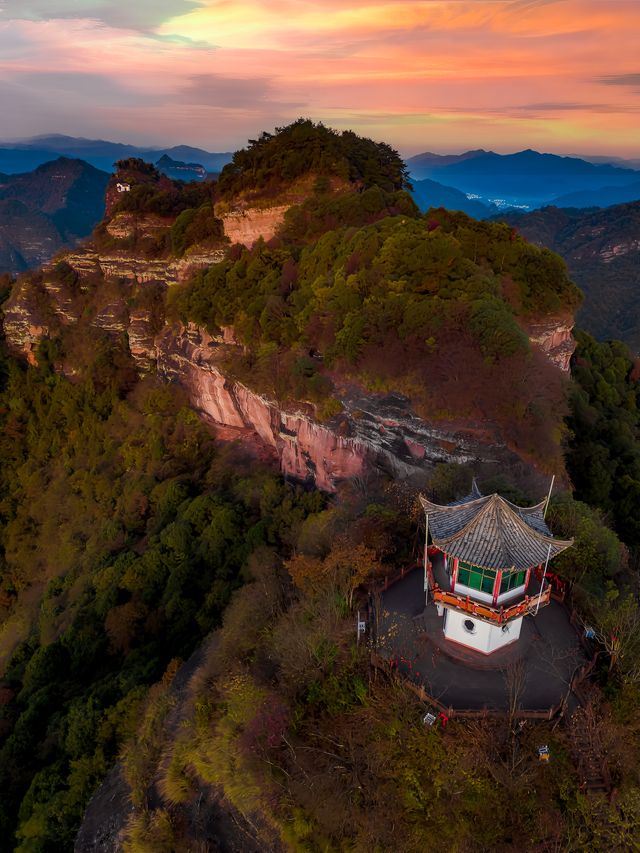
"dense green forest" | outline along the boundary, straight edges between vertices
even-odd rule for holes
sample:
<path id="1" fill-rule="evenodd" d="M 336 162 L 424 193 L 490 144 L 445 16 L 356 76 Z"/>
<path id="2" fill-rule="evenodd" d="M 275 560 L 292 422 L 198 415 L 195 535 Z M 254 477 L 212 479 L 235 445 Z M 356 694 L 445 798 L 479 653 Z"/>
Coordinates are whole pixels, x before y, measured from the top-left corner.
<path id="1" fill-rule="evenodd" d="M 18 851 L 70 850 L 87 799 L 116 756 L 123 736 L 135 729 L 138 708 L 147 686 L 158 679 L 172 659 L 187 657 L 201 638 L 216 626 L 251 554 L 269 546 L 286 552 L 301 522 L 324 506 L 321 494 L 296 491 L 235 449 L 216 451 L 211 435 L 174 392 L 151 381 L 130 387 L 127 372 L 120 376 L 110 347 L 106 343 L 96 357 L 89 379 L 73 385 L 53 372 L 44 347 L 39 369 L 25 369 L 3 358 L 0 403 L 0 649 L 5 675 L 0 691 L 0 835 L 7 850 L 15 830 Z"/>
<path id="2" fill-rule="evenodd" d="M 584 332 L 576 332 L 577 345 L 572 371 L 573 379 L 570 416 L 567 423 L 571 431 L 567 463 L 578 497 L 608 514 L 624 541 L 636 550 L 640 544 L 640 520 L 637 515 L 640 504 L 640 389 L 638 369 L 625 344 L 618 341 L 600 343 Z"/>

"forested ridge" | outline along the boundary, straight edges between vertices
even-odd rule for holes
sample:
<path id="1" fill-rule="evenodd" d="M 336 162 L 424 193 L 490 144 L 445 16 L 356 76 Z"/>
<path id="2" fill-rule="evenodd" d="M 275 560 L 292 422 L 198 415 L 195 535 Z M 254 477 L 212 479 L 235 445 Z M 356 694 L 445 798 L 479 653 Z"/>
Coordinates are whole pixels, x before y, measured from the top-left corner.
<path id="1" fill-rule="evenodd" d="M 231 163 L 224 166 L 218 181 L 219 191 L 223 197 L 233 197 L 245 192 L 258 196 L 276 192 L 285 185 L 309 173 L 317 175 L 319 179 L 334 176 L 364 188 L 376 186 L 385 191 L 402 190 L 409 186 L 407 169 L 397 152 L 385 143 L 378 143 L 349 131 L 338 132 L 323 125 L 302 118 L 287 126 L 277 128 L 274 134 L 263 132 L 258 139 L 249 141 L 248 147 L 235 152 Z"/>
<path id="2" fill-rule="evenodd" d="M 374 391 L 399 390 L 410 396 L 417 411 L 431 419 L 496 423 L 505 439 L 519 452 L 553 469 L 560 454 L 558 439 L 563 408 L 562 378 L 540 353 L 533 352 L 525 330 L 527 323 L 542 316 L 565 316 L 581 299 L 560 258 L 517 237 L 509 226 L 475 221 L 466 216 L 435 209 L 423 217 L 408 198 L 391 198 L 377 187 L 352 197 L 316 199 L 289 210 L 282 233 L 269 244 L 259 241 L 251 250 L 233 246 L 226 261 L 196 275 L 187 287 L 174 290 L 168 296 L 168 315 L 197 323 L 214 332 L 221 326 L 232 326 L 245 349 L 235 353 L 226 368 L 254 387 L 284 401 L 298 397 L 321 403 L 332 398 L 331 372 L 356 378 Z M 318 210 L 321 221 L 347 219 L 319 236 L 309 226 Z M 335 407 L 323 405 L 319 411 L 335 412 Z M 473 382 L 460 379 L 467 371 Z"/>
<path id="3" fill-rule="evenodd" d="M 39 369 L 24 369 L 16 363 L 3 361 L 3 389 L 0 399 L 2 500 L 0 504 L 0 599 L 3 609 L 0 644 L 5 673 L 1 714 L 0 837 L 10 839 L 16 829 L 17 850 L 69 850 L 89 795 L 115 758 L 123 735 L 134 730 L 145 687 L 159 678 L 172 659 L 185 657 L 218 622 L 250 554 L 266 544 L 286 548 L 293 530 L 324 503 L 319 493 L 299 493 L 236 452 L 216 451 L 209 431 L 172 391 L 151 382 L 129 389 L 121 384 L 111 350 L 97 356 L 91 378 L 74 386 L 54 373 L 43 351 Z"/>
<path id="4" fill-rule="evenodd" d="M 139 190 L 119 202 L 115 213 L 177 215 L 168 238 L 149 251 L 178 255 L 199 239 L 220 239 L 219 223 L 212 213 L 217 193 L 270 192 L 299 177 L 306 138 L 318 178 L 337 176 L 353 183 L 353 191 L 333 193 L 329 182 L 318 180 L 309 199 L 289 210 L 282 231 L 268 244 L 229 247 L 226 260 L 169 292 L 168 315 L 216 330 L 231 324 L 243 346 L 229 362 L 229 370 L 278 398 L 314 400 L 325 417 L 335 412 L 334 381 L 339 372 L 378 390 L 403 389 L 433 417 L 468 419 L 496 418 L 523 452 L 558 463 L 563 453 L 576 491 L 556 494 L 547 516 L 554 533 L 576 541 L 553 565 L 603 651 L 594 675 L 597 719 L 618 796 L 589 799 L 582 790 L 567 731 L 553 723 L 531 723 L 514 739 L 513 720 L 451 721 L 445 730 L 422 725 L 422 706 L 394 680 L 372 675 L 367 644 L 355 641 L 355 616 L 366 604 L 366 586 L 419 560 L 423 533 L 415 499 L 419 487 L 441 503 L 469 492 L 473 466 L 438 465 L 422 482 L 403 485 L 377 472 L 343 483 L 333 497 L 285 481 L 242 444 L 220 444 L 175 388 L 135 374 L 125 338 L 97 332 L 83 347 L 67 331 L 40 346 L 35 367 L 0 356 L 0 837 L 8 850 L 45 853 L 70 850 L 89 798 L 112 765 L 120 759 L 134 808 L 124 831 L 127 853 L 201 850 L 214 843 L 189 812 L 219 789 L 264 845 L 303 851 L 380 850 L 429 851 L 633 849 L 640 827 L 640 693 L 636 494 L 640 486 L 637 369 L 622 344 L 598 344 L 580 332 L 570 385 L 531 351 L 526 322 L 573 310 L 581 298 L 557 256 L 528 244 L 508 226 L 436 210 L 422 217 L 403 190 L 405 176 L 390 148 L 301 122 L 249 145 L 213 190 L 163 183 L 150 169 Z M 171 684 L 180 664 L 213 631 L 219 631 L 188 689 L 187 713 L 169 737 L 163 727 L 172 706 Z M 480 485 L 525 505 L 536 500 L 506 471 Z M 83 361 L 69 379 L 58 373 L 62 352 Z M 539 744 L 549 743 L 554 758 L 548 767 L 536 760 Z M 80 292 L 81 284 L 64 264 L 54 271 Z M 103 284 L 107 293 L 126 291 L 123 282 Z M 142 167 L 135 161 L 121 164 L 122 175 Z M 0 283 L 0 300 L 12 284 Z"/>

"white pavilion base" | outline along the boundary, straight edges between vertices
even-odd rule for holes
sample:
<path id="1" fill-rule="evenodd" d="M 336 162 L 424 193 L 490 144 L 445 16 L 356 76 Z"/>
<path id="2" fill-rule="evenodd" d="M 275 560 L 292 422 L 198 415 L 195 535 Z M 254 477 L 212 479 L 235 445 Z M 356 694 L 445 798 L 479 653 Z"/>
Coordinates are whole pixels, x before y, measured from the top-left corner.
<path id="1" fill-rule="evenodd" d="M 443 635 L 448 639 L 484 654 L 489 654 L 519 639 L 523 617 L 516 618 L 502 626 L 483 621 L 463 611 L 445 608 Z"/>

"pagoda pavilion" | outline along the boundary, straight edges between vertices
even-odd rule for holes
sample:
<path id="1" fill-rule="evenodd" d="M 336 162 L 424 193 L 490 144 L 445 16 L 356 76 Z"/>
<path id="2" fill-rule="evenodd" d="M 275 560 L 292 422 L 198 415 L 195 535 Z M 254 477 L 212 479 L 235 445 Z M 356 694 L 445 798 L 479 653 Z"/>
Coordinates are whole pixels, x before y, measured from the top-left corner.
<path id="1" fill-rule="evenodd" d="M 446 638 L 482 653 L 489 654 L 519 639 L 523 617 L 528 614 L 536 614 L 539 608 L 549 603 L 551 588 L 545 581 L 549 561 L 574 543 L 555 539 L 544 521 L 547 500 L 532 507 L 518 507 L 497 494 L 482 496 L 474 480 L 471 495 L 443 507 L 420 496 L 426 516 L 426 533 L 424 567 L 424 587 L 428 604 L 430 594 L 444 620 L 443 630 Z"/>

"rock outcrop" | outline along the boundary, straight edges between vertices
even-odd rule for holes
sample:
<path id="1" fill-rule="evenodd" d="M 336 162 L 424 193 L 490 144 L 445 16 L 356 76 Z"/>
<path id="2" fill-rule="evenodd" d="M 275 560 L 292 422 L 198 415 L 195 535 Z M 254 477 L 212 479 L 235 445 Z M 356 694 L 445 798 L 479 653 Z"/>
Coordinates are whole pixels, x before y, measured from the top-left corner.
<path id="1" fill-rule="evenodd" d="M 415 414 L 408 399 L 398 394 L 376 395 L 352 386 L 338 394 L 343 411 L 324 424 L 314 417 L 314 406 L 281 407 L 239 382 L 228 380 L 221 367 L 221 356 L 229 346 L 237 345 L 232 329 L 224 329 L 216 338 L 197 326 L 167 326 L 159 312 L 143 307 L 130 307 L 126 287 L 133 298 L 152 281 L 175 285 L 184 274 L 182 264 L 194 258 L 169 262 L 116 255 L 102 255 L 90 249 L 65 256 L 67 262 L 81 277 L 80 292 L 106 286 L 103 278 L 124 280 L 125 295 L 119 298 L 108 289 L 92 314 L 81 317 L 77 294 L 58 282 L 46 267 L 40 285 L 26 279 L 16 286 L 5 308 L 4 331 L 12 351 L 34 363 L 37 344 L 61 326 L 84 322 L 115 338 L 126 334 L 130 351 L 140 373 L 156 370 L 161 377 L 184 388 L 193 407 L 227 438 L 252 436 L 277 455 L 283 473 L 300 480 L 314 482 L 318 487 L 331 492 L 341 480 L 362 474 L 371 467 L 383 469 L 398 477 L 408 477 L 441 462 L 477 463 L 493 467 L 521 465 L 519 458 L 491 435 L 491 427 L 462 429 L 451 424 L 427 423 Z M 574 346 L 569 317 L 533 325 L 528 331 L 533 345 L 538 347 L 562 370 L 567 371 Z M 202 252 L 195 256 L 203 267 L 221 255 Z"/>
<path id="2" fill-rule="evenodd" d="M 166 327 L 155 340 L 158 374 L 185 389 L 193 406 L 207 420 L 242 435 L 250 430 L 276 452 L 283 472 L 297 479 L 310 481 L 326 491 L 333 491 L 341 480 L 362 474 L 371 467 L 381 468 L 398 477 L 406 477 L 431 467 L 438 462 L 477 462 L 491 465 L 512 464 L 518 459 L 505 446 L 489 443 L 461 430 L 438 428 L 426 423 L 412 412 L 409 400 L 401 395 L 378 395 L 353 392 L 342 395 L 343 412 L 326 423 L 317 422 L 309 411 L 284 409 L 240 383 L 228 380 L 219 367 L 220 341 L 194 325 L 186 327 Z"/>
<path id="3" fill-rule="evenodd" d="M 160 258 L 150 259 L 122 251 L 100 253 L 90 247 L 67 255 L 64 259 L 80 276 L 98 275 L 107 278 L 122 279 L 140 283 L 156 281 L 169 286 L 185 281 L 195 272 L 208 267 L 224 259 L 225 253 L 223 248 L 206 249 L 195 246 L 193 251 L 187 253 L 184 257 L 170 260 Z"/>
<path id="4" fill-rule="evenodd" d="M 529 339 L 532 345 L 540 349 L 550 361 L 567 374 L 570 370 L 570 361 L 577 345 L 572 334 L 574 324 L 572 316 L 565 318 L 549 319 L 548 321 L 531 325 L 528 330 Z"/>
<path id="5" fill-rule="evenodd" d="M 14 285 L 11 296 L 3 308 L 3 328 L 8 349 L 13 355 L 24 358 L 31 364 L 36 364 L 35 352 L 40 342 L 49 335 L 50 315 L 47 302 L 43 300 L 41 292 L 34 287 L 27 278 Z"/>
<path id="6" fill-rule="evenodd" d="M 132 357 L 140 373 L 147 373 L 156 368 L 157 350 L 155 341 L 157 328 L 152 312 L 146 309 L 132 309 L 129 313 L 127 330 L 129 349 Z"/>
<path id="7" fill-rule="evenodd" d="M 126 334 L 130 351 L 140 373 L 156 370 L 159 376 L 184 388 L 193 407 L 226 438 L 252 436 L 278 458 L 283 473 L 300 480 L 313 482 L 320 488 L 332 492 L 340 481 L 362 474 L 371 467 L 383 469 L 397 477 L 408 477 L 441 462 L 480 463 L 496 471 L 505 466 L 522 468 L 522 460 L 497 439 L 494 425 L 427 423 L 412 411 L 410 400 L 398 394 L 372 394 L 351 385 L 337 393 L 343 411 L 325 423 L 316 420 L 312 404 L 282 407 L 239 382 L 228 379 L 221 366 L 223 353 L 237 344 L 232 329 L 224 329 L 216 338 L 197 326 L 170 326 L 165 323 L 160 302 L 156 308 L 139 307 L 156 303 L 138 298 L 153 282 L 169 288 L 188 278 L 194 271 L 223 260 L 225 250 L 194 247 L 183 259 L 148 259 L 126 251 L 100 252 L 91 246 L 65 255 L 65 262 L 80 276 L 74 289 L 60 283 L 53 267 L 45 267 L 40 280 L 18 284 L 5 308 L 5 331 L 11 349 L 32 361 L 39 341 L 61 327 L 83 322 L 116 338 Z M 221 213 L 229 239 L 249 245 L 260 236 L 270 238 L 279 226 L 289 205 L 282 204 L 269 208 L 241 208 Z M 574 345 L 570 316 L 542 321 L 526 329 L 531 341 L 561 370 L 567 372 Z M 112 220 L 120 238 L 135 226 L 129 214 L 121 214 Z M 77 293 L 84 293 L 94 309 L 81 312 Z M 162 222 L 148 222 L 148 228 L 162 227 Z"/>
<path id="8" fill-rule="evenodd" d="M 124 240 L 139 237 L 155 237 L 170 230 L 175 220 L 175 217 L 166 218 L 151 214 L 141 216 L 130 212 L 122 212 L 116 214 L 106 222 L 105 230 L 112 238 Z"/>
<path id="9" fill-rule="evenodd" d="M 225 234 L 232 243 L 241 243 L 250 249 L 261 236 L 266 241 L 270 240 L 275 234 L 284 221 L 285 214 L 291 204 L 283 204 L 270 207 L 239 207 L 226 212 L 220 212 L 216 211 L 216 215 L 223 221 Z"/>

